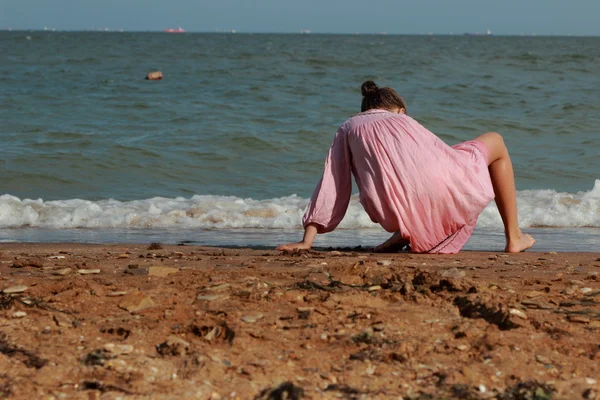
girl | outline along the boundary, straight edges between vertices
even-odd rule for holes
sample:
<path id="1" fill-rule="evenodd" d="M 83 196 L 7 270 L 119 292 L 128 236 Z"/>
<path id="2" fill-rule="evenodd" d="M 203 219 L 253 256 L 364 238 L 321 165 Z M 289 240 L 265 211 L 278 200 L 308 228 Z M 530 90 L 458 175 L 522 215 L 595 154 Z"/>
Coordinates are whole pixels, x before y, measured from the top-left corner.
<path id="1" fill-rule="evenodd" d="M 506 252 L 519 252 L 530 248 L 536 242 L 531 236 L 522 233 L 518 225 L 514 176 L 512 164 L 502 137 L 497 133 L 486 133 L 474 139 L 451 147 L 406 114 L 406 106 L 402 98 L 391 88 L 380 88 L 372 81 L 367 81 L 361 86 L 362 100 L 361 112 L 348 120 L 338 129 L 326 160 L 323 175 L 315 190 L 303 219 L 304 235 L 302 242 L 280 245 L 278 250 L 310 249 L 317 234 L 331 232 L 341 222 L 348 207 L 352 189 L 351 174 L 355 177 L 360 193 L 360 201 L 371 220 L 394 234 L 384 243 L 376 247 L 376 251 L 395 251 L 410 243 L 412 251 L 420 253 L 457 253 L 466 243 L 474 229 L 479 215 L 490 201 L 495 198 L 505 229 Z"/>

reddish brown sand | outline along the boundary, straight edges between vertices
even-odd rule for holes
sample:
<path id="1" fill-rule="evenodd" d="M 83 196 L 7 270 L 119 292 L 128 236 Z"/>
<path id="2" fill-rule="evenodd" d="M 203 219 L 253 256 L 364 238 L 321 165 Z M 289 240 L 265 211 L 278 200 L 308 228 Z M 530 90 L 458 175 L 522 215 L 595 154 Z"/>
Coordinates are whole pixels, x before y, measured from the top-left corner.
<path id="1" fill-rule="evenodd" d="M 600 389 L 600 253 L 537 253 L 513 254 L 470 252 L 447 256 L 400 254 L 376 254 L 358 251 L 318 251 L 288 255 L 274 250 L 227 249 L 187 246 L 162 246 L 153 250 L 147 245 L 1 244 L 0 253 L 0 353 L 0 398 L 45 399 L 108 399 L 125 398 L 180 399 L 564 399 L 595 399 Z"/>

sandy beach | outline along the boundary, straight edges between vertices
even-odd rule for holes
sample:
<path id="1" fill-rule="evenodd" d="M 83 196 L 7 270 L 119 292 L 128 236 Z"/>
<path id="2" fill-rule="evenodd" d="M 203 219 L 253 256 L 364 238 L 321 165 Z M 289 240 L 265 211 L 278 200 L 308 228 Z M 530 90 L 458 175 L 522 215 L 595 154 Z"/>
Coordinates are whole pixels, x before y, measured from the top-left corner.
<path id="1" fill-rule="evenodd" d="M 268 250 L 159 245 L 0 244 L 0 398 L 39 399 L 112 399 L 123 398 L 192 399 L 596 399 L 600 390 L 600 253 L 534 253 L 516 254 L 465 252 L 454 255 L 376 254 L 360 249 L 331 249 L 291 254 Z"/>

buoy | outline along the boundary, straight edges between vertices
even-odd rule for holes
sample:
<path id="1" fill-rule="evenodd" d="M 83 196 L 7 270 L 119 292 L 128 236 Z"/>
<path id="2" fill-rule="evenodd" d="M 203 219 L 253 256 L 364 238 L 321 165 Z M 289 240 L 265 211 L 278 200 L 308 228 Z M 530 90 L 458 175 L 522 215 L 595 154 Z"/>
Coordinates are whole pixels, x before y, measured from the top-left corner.
<path id="1" fill-rule="evenodd" d="M 152 71 L 154 72 L 149 72 L 146 77 L 146 80 L 161 80 L 163 77 L 163 75 L 161 71 Z"/>

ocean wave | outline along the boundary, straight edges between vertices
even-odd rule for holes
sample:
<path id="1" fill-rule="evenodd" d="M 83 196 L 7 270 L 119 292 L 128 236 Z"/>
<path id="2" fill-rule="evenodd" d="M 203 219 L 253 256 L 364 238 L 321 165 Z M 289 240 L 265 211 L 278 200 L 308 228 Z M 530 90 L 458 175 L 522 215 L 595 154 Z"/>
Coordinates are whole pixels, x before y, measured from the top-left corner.
<path id="1" fill-rule="evenodd" d="M 0 198 L 0 228 L 12 228 L 31 227 L 59 229 L 76 228 L 101 229 L 117 228 L 122 229 L 158 229 L 167 228 L 190 229 L 287 229 L 300 228 L 302 216 L 309 200 L 293 195 L 274 199 L 260 200 L 230 196 L 196 195 L 189 198 L 169 198 L 159 197 L 130 201 L 107 200 L 93 201 L 77 199 L 50 201 L 23 199 L 3 194 Z M 568 193 L 551 190 L 527 190 L 518 192 L 519 219 L 522 227 L 585 227 L 600 228 L 600 180 L 596 180 L 593 189 L 587 192 Z M 339 229 L 370 229 L 379 227 L 370 221 L 355 195 L 352 199 L 347 213 Z M 502 228 L 502 223 L 495 204 L 491 203 L 479 217 L 478 227 Z"/>

